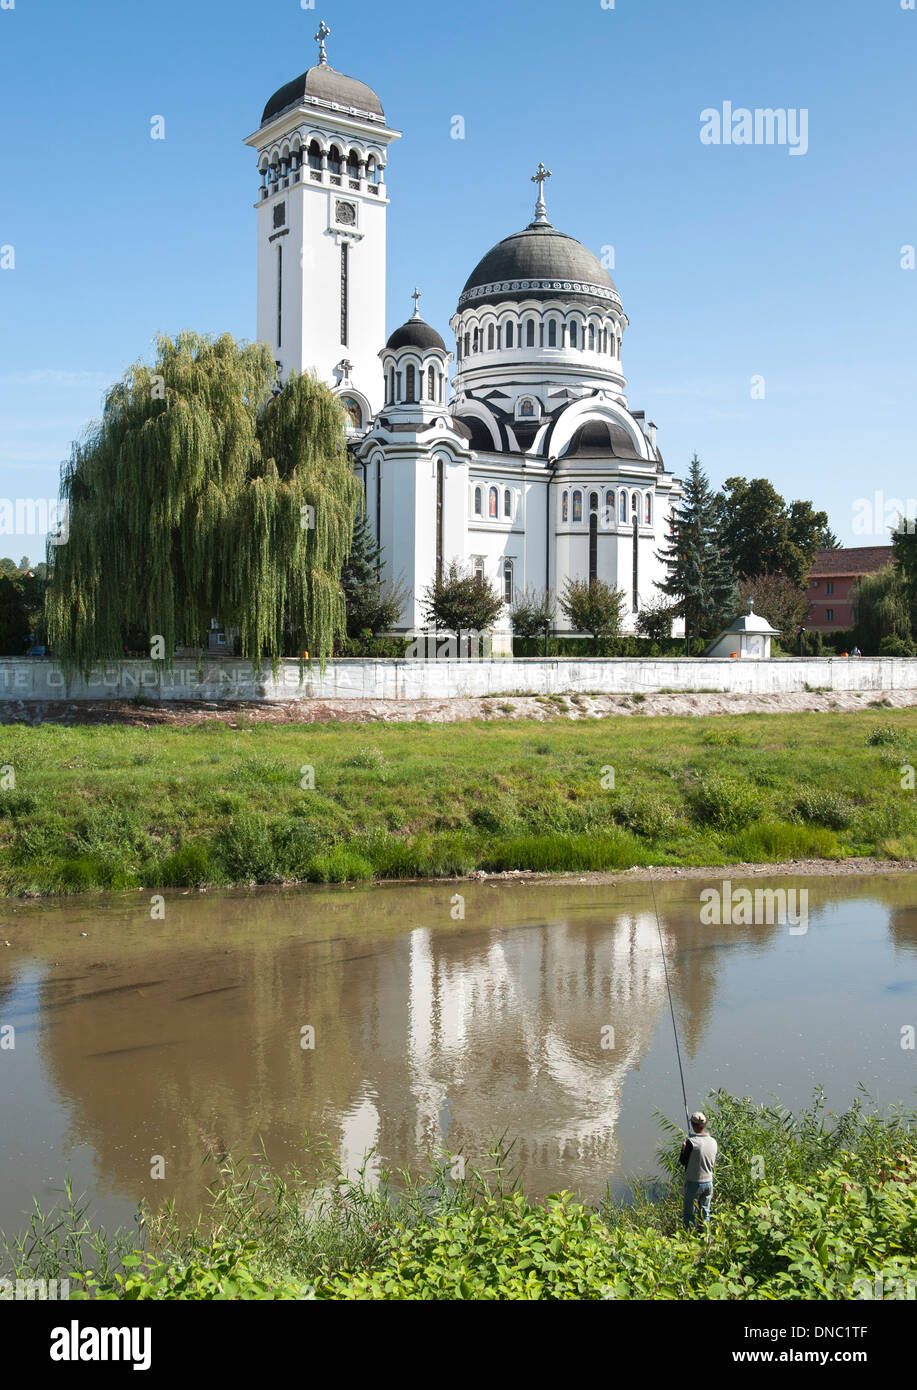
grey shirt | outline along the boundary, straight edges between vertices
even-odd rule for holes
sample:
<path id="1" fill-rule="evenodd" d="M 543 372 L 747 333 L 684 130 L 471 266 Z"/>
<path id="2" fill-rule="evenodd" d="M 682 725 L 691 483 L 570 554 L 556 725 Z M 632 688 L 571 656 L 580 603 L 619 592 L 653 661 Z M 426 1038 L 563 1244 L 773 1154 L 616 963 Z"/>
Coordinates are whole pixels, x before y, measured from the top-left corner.
<path id="1" fill-rule="evenodd" d="M 685 1172 L 686 1181 L 699 1182 L 712 1182 L 714 1165 L 716 1160 L 718 1149 L 717 1141 L 707 1132 L 690 1136 L 691 1150 Z"/>

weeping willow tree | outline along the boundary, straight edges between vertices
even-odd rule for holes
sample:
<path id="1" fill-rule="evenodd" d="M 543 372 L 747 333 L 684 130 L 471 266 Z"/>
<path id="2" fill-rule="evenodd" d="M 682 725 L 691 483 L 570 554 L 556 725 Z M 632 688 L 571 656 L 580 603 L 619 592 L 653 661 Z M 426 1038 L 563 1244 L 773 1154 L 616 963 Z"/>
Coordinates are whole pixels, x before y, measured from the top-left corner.
<path id="1" fill-rule="evenodd" d="M 49 640 L 66 669 L 86 672 L 96 661 L 124 656 L 126 634 L 135 632 L 146 647 L 160 636 L 166 664 L 177 645 L 202 647 L 212 619 L 237 635 L 237 652 L 258 668 L 265 657 L 275 662 L 292 643 L 324 661 L 346 622 L 339 574 L 348 554 L 361 491 L 346 457 L 343 409 L 330 391 L 309 375 L 295 376 L 274 396 L 275 364 L 269 346 L 237 343 L 227 334 L 214 339 L 186 332 L 173 339 L 160 337 L 155 365 L 134 364 L 106 396 L 102 418 L 75 446 L 62 472 L 61 489 L 70 535 L 64 544 L 48 545 L 50 580 L 46 603 Z"/>

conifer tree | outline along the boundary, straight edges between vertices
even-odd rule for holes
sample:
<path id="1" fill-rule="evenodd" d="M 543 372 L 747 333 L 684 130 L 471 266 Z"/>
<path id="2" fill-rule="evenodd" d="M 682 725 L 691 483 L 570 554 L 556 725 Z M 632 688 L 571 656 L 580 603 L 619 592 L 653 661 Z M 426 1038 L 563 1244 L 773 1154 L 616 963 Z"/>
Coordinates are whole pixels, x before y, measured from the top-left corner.
<path id="1" fill-rule="evenodd" d="M 656 555 L 669 569 L 665 580 L 657 586 L 672 603 L 674 611 L 685 619 L 687 633 L 694 638 L 713 637 L 725 622 L 732 619 L 736 589 L 736 574 L 722 542 L 722 521 L 719 503 L 695 453 L 691 461 L 680 504 L 673 516 L 668 548 Z"/>

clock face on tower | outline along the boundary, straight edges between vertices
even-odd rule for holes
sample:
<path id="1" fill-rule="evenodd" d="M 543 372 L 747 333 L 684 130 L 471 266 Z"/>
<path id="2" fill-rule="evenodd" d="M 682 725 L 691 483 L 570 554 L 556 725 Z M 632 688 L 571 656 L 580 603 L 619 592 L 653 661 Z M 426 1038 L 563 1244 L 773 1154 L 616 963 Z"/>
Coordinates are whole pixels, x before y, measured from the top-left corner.
<path id="1" fill-rule="evenodd" d="M 344 225 L 355 225 L 356 219 L 356 208 L 354 204 L 343 201 L 336 201 L 335 217 L 338 223 Z"/>

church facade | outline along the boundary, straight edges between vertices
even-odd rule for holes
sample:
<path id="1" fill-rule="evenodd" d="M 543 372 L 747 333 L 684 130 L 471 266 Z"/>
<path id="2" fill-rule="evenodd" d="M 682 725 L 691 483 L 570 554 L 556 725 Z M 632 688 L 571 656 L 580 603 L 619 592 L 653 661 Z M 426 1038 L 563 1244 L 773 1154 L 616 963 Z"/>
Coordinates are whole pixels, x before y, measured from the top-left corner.
<path id="1" fill-rule="evenodd" d="M 549 222 L 543 189 L 549 172 L 539 165 L 534 220 L 487 251 L 464 282 L 450 326 L 454 352 L 418 309 L 386 339 L 386 230 L 388 149 L 401 133 L 389 125 L 374 90 L 329 66 L 322 23 L 318 63 L 272 96 L 248 145 L 258 152 L 258 339 L 272 345 L 280 374 L 312 371 L 338 394 L 347 411 L 349 446 L 365 491 L 367 514 L 388 572 L 408 590 L 400 630 L 423 631 L 423 590 L 454 560 L 496 586 L 506 601 L 493 648 L 505 651 L 510 641 L 509 606 L 526 589 L 561 594 L 568 579 L 602 579 L 625 593 L 625 631 L 633 631 L 641 607 L 657 601 L 665 568 L 658 559 L 681 488 L 663 462 L 653 423 L 627 405 L 621 343 L 628 323 L 616 285 L 597 256 Z M 558 607 L 554 631 L 569 627 Z"/>

